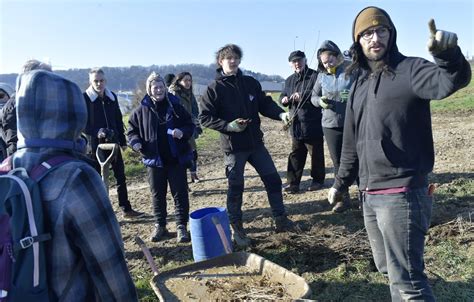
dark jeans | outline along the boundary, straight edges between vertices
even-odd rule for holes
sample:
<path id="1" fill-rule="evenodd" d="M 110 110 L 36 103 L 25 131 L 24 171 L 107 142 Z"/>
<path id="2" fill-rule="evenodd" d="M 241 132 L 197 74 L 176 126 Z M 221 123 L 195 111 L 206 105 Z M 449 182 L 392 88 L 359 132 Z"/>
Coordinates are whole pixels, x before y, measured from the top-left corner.
<path id="1" fill-rule="evenodd" d="M 197 150 L 193 150 L 193 159 L 190 164 L 189 170 L 191 171 L 189 172 L 197 172 L 197 163 L 198 155 Z"/>
<path id="2" fill-rule="evenodd" d="M 123 159 L 121 154 L 121 150 L 118 150 L 117 156 L 111 163 L 111 168 L 112 168 L 117 185 L 117 191 L 119 204 L 120 208 L 124 211 L 128 211 L 132 209 L 130 202 L 128 199 L 128 194 L 126 182 L 126 178 L 124 168 L 124 164 Z M 95 157 L 95 153 L 94 151 L 93 156 L 95 167 L 99 174 L 101 174 L 101 171 L 99 163 Z"/>
<path id="3" fill-rule="evenodd" d="M 334 168 L 334 176 L 336 176 L 340 165 L 341 154 L 342 150 L 343 128 L 327 128 L 323 127 L 323 131 L 326 142 Z"/>
<path id="4" fill-rule="evenodd" d="M 264 184 L 272 211 L 274 217 L 286 215 L 286 211 L 283 203 L 282 190 L 281 191 L 282 182 L 271 157 L 263 144 L 252 151 L 247 151 L 232 153 L 224 153 L 224 162 L 226 170 L 226 175 L 228 179 L 227 208 L 230 222 L 235 223 L 242 220 L 242 210 L 244 183 L 244 170 L 247 162 L 253 166 L 262 180 Z"/>
<path id="5" fill-rule="evenodd" d="M 408 300 L 425 301 L 431 301 L 435 300 L 424 271 L 424 240 L 430 224 L 432 205 L 432 196 L 427 195 L 429 190 L 425 187 L 412 190 L 406 193 L 371 195 L 363 193 L 363 205 L 364 221 L 377 269 L 389 277 L 392 301 L 404 301 Z"/>
<path id="6" fill-rule="evenodd" d="M 303 173 L 308 151 L 311 157 L 311 170 L 310 174 L 314 182 L 323 184 L 325 177 L 325 166 L 323 142 L 323 136 L 311 141 L 305 140 L 300 140 L 292 137 L 292 150 L 289 155 L 288 159 L 287 174 L 287 181 L 289 185 L 299 186 Z"/>
<path id="7" fill-rule="evenodd" d="M 157 224 L 161 226 L 166 226 L 167 210 L 167 206 L 166 199 L 168 182 L 175 205 L 175 212 L 177 225 L 186 225 L 188 221 L 189 211 L 189 200 L 186 173 L 186 167 L 179 164 L 172 164 L 162 168 L 152 167 L 147 167 L 147 172 L 148 180 L 152 197 L 154 215 Z"/>

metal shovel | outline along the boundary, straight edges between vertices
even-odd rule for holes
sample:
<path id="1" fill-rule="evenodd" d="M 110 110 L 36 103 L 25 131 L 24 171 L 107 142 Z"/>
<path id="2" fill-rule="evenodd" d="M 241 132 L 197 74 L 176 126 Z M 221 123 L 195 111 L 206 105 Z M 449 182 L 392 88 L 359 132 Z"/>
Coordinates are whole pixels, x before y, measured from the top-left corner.
<path id="1" fill-rule="evenodd" d="M 119 145 L 115 143 L 104 143 L 98 145 L 96 152 L 96 157 L 99 163 L 101 170 L 101 174 L 107 193 L 109 193 L 109 178 L 110 166 L 111 162 L 115 159 L 119 151 Z"/>

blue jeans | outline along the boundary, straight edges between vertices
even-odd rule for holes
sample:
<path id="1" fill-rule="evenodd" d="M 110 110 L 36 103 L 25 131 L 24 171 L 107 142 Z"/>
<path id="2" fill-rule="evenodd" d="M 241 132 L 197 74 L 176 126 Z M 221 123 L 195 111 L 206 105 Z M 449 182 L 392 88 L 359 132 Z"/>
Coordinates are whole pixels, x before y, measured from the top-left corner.
<path id="1" fill-rule="evenodd" d="M 263 144 L 254 150 L 231 153 L 225 153 L 224 160 L 228 182 L 227 207 L 230 223 L 236 223 L 242 220 L 242 198 L 244 187 L 244 171 L 246 163 L 249 162 L 256 170 L 264 184 L 272 211 L 274 217 L 286 215 L 286 211 L 283 203 L 282 190 L 282 182 L 271 157 Z"/>
<path id="2" fill-rule="evenodd" d="M 430 224 L 433 197 L 429 196 L 427 187 L 409 190 L 411 191 L 404 193 L 372 195 L 363 193 L 363 202 L 364 221 L 376 266 L 378 270 L 389 277 L 392 301 L 414 300 L 419 301 L 435 301 L 433 294 L 424 271 L 424 239 Z"/>

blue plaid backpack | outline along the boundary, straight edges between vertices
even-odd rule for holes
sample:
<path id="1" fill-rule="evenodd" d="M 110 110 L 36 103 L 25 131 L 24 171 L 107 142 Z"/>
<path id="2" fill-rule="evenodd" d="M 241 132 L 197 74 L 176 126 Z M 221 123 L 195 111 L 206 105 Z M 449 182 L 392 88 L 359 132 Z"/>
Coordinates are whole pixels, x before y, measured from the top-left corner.
<path id="1" fill-rule="evenodd" d="M 0 294 L 0 302 L 9 301 L 33 301 L 38 302 L 49 301 L 47 274 L 45 252 L 45 241 L 52 239 L 44 222 L 41 196 L 39 184 L 42 178 L 55 169 L 75 159 L 67 156 L 57 156 L 46 161 L 34 168 L 28 173 L 25 169 L 21 168 L 10 170 L 9 157 L 0 168 Z M 69 281 L 63 294 L 67 292 L 71 285 Z"/>

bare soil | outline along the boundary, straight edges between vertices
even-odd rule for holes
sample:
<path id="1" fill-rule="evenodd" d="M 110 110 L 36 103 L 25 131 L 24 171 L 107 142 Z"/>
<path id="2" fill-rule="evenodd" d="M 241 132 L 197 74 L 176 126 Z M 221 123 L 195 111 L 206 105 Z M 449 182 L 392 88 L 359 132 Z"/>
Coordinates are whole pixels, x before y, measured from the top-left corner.
<path id="1" fill-rule="evenodd" d="M 366 233 L 363 227 L 362 213 L 358 208 L 356 187 L 351 188 L 353 208 L 342 214 L 333 214 L 326 200 L 327 190 L 333 182 L 332 162 L 325 148 L 326 174 L 325 189 L 314 192 L 305 191 L 310 183 L 309 170 L 305 170 L 301 187 L 303 193 L 290 195 L 285 194 L 284 199 L 290 218 L 296 222 L 302 232 L 277 234 L 272 231 L 273 221 L 263 184 L 253 168 L 248 164 L 245 171 L 244 216 L 244 225 L 253 241 L 253 245 L 248 251 L 256 253 L 264 257 L 272 257 L 271 260 L 304 277 L 306 273 L 318 273 L 336 266 L 340 263 L 357 259 L 370 259 L 371 255 Z M 459 114 L 433 114 L 433 126 L 436 155 L 436 164 L 430 180 L 438 187 L 446 188 L 455 187 L 457 181 L 472 181 L 474 174 L 474 163 L 472 159 L 474 139 L 474 120 L 470 111 Z M 151 198 L 145 177 L 129 180 L 129 197 L 134 208 L 149 214 L 145 219 L 134 221 L 123 220 L 118 211 L 116 196 L 112 188 L 111 198 L 120 223 L 129 267 L 135 276 L 147 275 L 150 270 L 139 248 L 134 242 L 133 237 L 137 234 L 147 241 L 153 229 Z M 218 206 L 225 206 L 227 183 L 224 172 L 222 153 L 217 144 L 199 151 L 199 175 L 202 181 L 191 185 L 190 200 L 191 211 L 205 207 Z M 472 195 L 466 200 L 453 200 L 434 207 L 432 226 L 428 240 L 428 245 L 455 235 L 449 222 L 459 214 L 464 215 L 473 209 Z M 280 122 L 262 118 L 265 143 L 285 184 L 287 159 L 290 149 L 289 137 L 284 133 Z M 158 243 L 146 242 L 160 268 L 172 262 L 183 263 L 192 259 L 191 243 L 177 244 L 174 236 Z M 169 230 L 175 235 L 173 200 L 168 193 Z"/>

